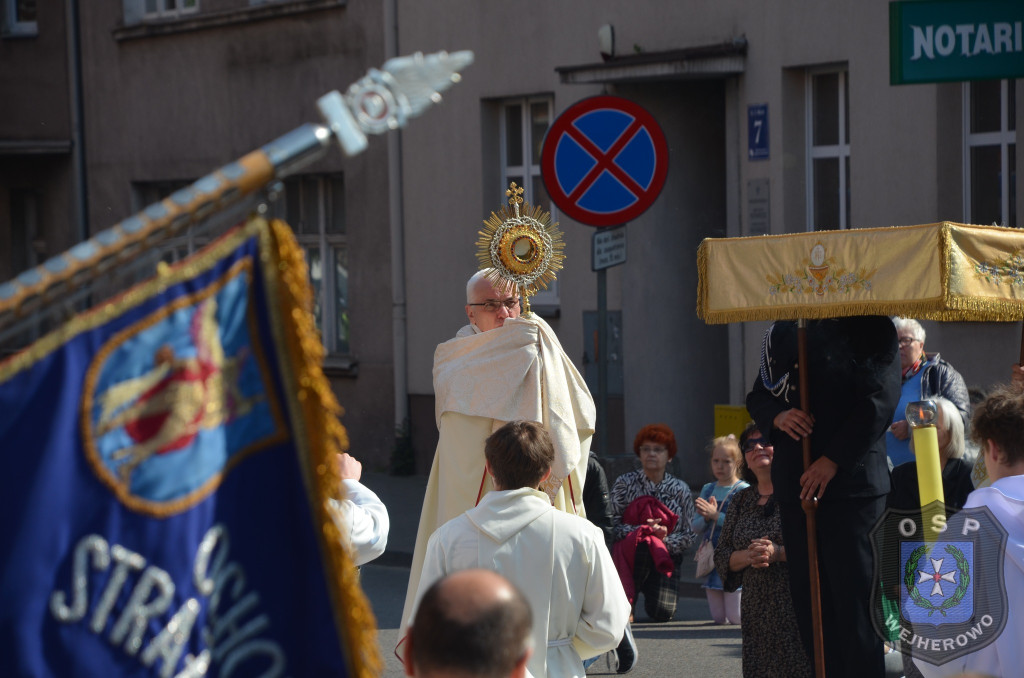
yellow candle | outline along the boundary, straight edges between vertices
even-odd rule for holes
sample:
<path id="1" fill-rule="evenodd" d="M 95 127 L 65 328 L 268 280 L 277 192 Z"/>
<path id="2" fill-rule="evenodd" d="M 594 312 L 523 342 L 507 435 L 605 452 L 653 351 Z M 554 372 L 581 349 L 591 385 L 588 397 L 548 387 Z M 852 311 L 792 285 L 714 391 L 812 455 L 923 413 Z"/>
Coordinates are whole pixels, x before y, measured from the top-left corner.
<path id="1" fill-rule="evenodd" d="M 944 496 L 941 478 L 940 460 L 936 427 L 932 425 L 913 428 L 913 439 L 917 465 L 918 484 L 922 509 L 934 501 L 944 502 Z"/>
<path id="2" fill-rule="evenodd" d="M 906 418 L 913 431 L 913 445 L 915 454 L 924 532 L 926 541 L 933 540 L 945 517 L 944 504 L 944 495 L 941 479 L 941 468 L 936 425 L 937 419 L 937 410 L 933 401 L 921 401 L 908 404 L 906 410 Z"/>

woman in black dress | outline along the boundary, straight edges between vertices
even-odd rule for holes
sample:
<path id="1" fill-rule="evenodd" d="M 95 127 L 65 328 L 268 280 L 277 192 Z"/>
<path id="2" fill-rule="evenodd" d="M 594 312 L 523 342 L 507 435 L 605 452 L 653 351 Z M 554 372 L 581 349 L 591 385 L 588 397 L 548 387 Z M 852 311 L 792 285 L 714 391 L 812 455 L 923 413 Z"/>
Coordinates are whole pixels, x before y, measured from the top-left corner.
<path id="1" fill-rule="evenodd" d="M 789 578 L 779 514 L 774 501 L 771 468 L 774 450 L 754 424 L 749 424 L 739 440 L 745 461 L 744 478 L 752 484 L 733 498 L 715 553 L 715 565 L 727 592 L 743 587 L 741 602 L 742 664 L 744 678 L 809 678 L 812 674 L 811 665 L 801 643 L 789 590 Z"/>

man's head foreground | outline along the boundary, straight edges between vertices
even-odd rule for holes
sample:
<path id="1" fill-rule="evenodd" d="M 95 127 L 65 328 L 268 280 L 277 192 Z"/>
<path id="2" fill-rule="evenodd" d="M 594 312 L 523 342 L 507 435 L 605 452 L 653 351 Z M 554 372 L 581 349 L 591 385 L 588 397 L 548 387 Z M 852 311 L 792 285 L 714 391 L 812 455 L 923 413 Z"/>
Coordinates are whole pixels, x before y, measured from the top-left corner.
<path id="1" fill-rule="evenodd" d="M 493 433 L 486 439 L 484 451 L 488 469 L 493 477 L 496 488 L 511 490 L 525 487 L 536 488 L 549 474 L 555 455 L 554 446 L 548 433 L 537 423 L 525 421 L 514 421 L 506 424 Z"/>
<path id="2" fill-rule="evenodd" d="M 467 283 L 467 301 L 465 309 L 469 322 L 484 332 L 501 327 L 506 319 L 519 317 L 520 311 L 519 298 L 512 287 L 499 284 L 496 289 L 489 278 L 493 269 L 483 269 L 474 274 Z"/>
<path id="3" fill-rule="evenodd" d="M 502 678 L 525 675 L 526 664 L 532 652 L 531 641 L 532 614 L 528 602 L 522 593 L 504 577 L 490 570 L 471 569 L 460 571 L 438 580 L 427 591 L 421 600 L 408 636 L 405 658 L 405 671 L 408 676 L 449 676 L 461 678 Z"/>

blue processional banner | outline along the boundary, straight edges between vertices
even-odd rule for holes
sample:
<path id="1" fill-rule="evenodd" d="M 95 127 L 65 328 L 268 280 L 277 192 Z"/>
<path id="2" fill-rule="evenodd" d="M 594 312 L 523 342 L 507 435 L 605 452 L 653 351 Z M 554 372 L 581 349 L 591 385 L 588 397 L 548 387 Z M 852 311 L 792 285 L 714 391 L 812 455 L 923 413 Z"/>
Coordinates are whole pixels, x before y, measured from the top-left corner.
<path id="1" fill-rule="evenodd" d="M 255 219 L 229 233 L 193 257 L 99 307 L 80 315 L 0 365 L 0 676 L 162 676 L 369 676 L 378 670 L 374 624 L 341 536 L 324 504 L 337 486 L 327 455 L 346 447 L 345 433 L 337 419 L 338 407 L 319 367 L 322 352 L 309 311 L 309 290 L 300 250 L 286 225 Z"/>

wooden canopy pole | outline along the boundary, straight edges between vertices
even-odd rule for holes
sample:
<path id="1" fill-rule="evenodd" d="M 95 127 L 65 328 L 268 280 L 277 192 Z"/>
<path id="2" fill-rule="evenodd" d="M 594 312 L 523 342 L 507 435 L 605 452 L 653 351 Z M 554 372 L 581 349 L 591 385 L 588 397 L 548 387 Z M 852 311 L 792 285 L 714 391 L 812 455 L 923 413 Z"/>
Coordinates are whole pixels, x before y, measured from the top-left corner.
<path id="1" fill-rule="evenodd" d="M 806 517 L 811 601 L 811 617 L 814 651 L 815 678 L 825 678 L 824 649 L 820 591 L 821 587 L 819 571 L 816 522 L 817 498 L 813 497 L 801 502 Z M 807 368 L 807 340 L 806 336 L 807 320 L 802 318 L 798 320 L 798 351 L 800 406 L 805 413 L 810 413 L 810 401 Z M 811 436 L 805 436 L 802 440 L 803 468 L 805 472 L 811 464 Z"/>

